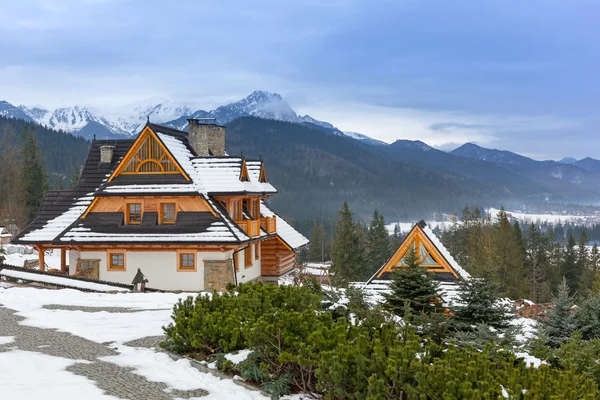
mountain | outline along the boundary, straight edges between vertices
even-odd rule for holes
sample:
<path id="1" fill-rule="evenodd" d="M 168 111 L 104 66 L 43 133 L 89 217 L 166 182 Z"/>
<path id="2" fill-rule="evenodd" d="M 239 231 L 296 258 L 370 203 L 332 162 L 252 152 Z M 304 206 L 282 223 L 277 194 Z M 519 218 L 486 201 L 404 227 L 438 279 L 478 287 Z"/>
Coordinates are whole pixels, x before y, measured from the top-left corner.
<path id="1" fill-rule="evenodd" d="M 584 158 L 584 159 L 577 161 L 571 164 L 588 171 L 599 172 L 600 172 L 600 160 L 595 159 L 588 157 Z"/>
<path id="2" fill-rule="evenodd" d="M 597 202 L 600 197 L 600 172 L 584 169 L 576 165 L 565 164 L 555 161 L 539 161 L 508 151 L 484 148 L 472 143 L 467 143 L 452 151 L 451 154 L 490 162 L 514 172 L 543 186 L 546 190 L 560 195 L 570 201 L 588 201 Z"/>
<path id="3" fill-rule="evenodd" d="M 568 164 L 573 164 L 577 162 L 578 160 L 572 157 L 566 157 L 558 161 L 559 163 Z"/>
<path id="4" fill-rule="evenodd" d="M 354 132 L 349 132 L 345 131 L 347 132 L 343 132 L 343 134 L 349 137 L 368 144 L 375 146 L 388 146 L 388 143 L 386 143 L 362 134 Z"/>
<path id="5" fill-rule="evenodd" d="M 214 118 L 217 123 L 225 125 L 238 118 L 249 116 L 265 119 L 275 120 L 299 124 L 320 129 L 325 132 L 341 136 L 346 135 L 360 141 L 378 146 L 386 144 L 361 134 L 355 133 L 346 134 L 327 122 L 315 119 L 308 115 L 298 115 L 280 94 L 257 90 L 239 101 L 227 104 L 210 111 L 197 110 L 183 103 L 164 99 L 151 99 L 135 103 L 129 107 L 125 107 L 116 115 L 108 116 L 92 108 L 78 105 L 50 110 L 37 107 L 31 108 L 22 105 L 17 107 L 5 101 L 0 102 L 0 115 L 35 122 L 40 125 L 87 138 L 109 139 L 138 134 L 148 118 L 153 122 L 187 131 L 187 118 Z"/>
<path id="6" fill-rule="evenodd" d="M 19 108 L 5 101 L 0 101 L 0 116 L 7 118 L 20 119 L 25 121 L 32 122 L 33 120 L 29 115 Z"/>

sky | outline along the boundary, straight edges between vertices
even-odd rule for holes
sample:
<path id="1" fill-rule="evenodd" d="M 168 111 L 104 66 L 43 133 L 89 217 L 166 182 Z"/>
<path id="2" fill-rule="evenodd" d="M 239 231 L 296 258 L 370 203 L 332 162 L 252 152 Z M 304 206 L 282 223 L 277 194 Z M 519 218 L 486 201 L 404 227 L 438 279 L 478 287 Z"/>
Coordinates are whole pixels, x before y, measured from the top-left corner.
<path id="1" fill-rule="evenodd" d="M 469 140 L 483 146 L 510 150 L 538 159 L 557 159 L 567 156 L 600 158 L 600 23 L 600 0 L 464 0 L 309 0 L 297 1 L 263 0 L 180 1 L 100 0 L 0 0 L 0 100 L 49 108 L 79 104 L 110 111 L 147 98 L 165 98 L 208 109 L 242 98 L 257 89 L 280 93 L 297 112 L 330 122 L 342 130 L 359 132 L 387 142 L 402 139 L 420 140 L 447 151 Z"/>

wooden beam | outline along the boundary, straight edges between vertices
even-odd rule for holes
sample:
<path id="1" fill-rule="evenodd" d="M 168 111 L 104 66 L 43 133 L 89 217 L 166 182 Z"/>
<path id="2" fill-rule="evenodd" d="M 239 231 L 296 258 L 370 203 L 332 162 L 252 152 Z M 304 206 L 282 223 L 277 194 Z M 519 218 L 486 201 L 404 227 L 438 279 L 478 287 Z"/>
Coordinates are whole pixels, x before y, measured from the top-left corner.
<path id="1" fill-rule="evenodd" d="M 45 249 L 39 245 L 38 250 L 39 269 L 40 271 L 44 271 L 45 269 L 45 252 L 44 254 Z"/>
<path id="2" fill-rule="evenodd" d="M 61 271 L 63 272 L 67 272 L 67 274 L 69 270 L 66 261 L 66 250 L 67 249 L 63 248 L 61 250 L 60 248 L 61 262 Z"/>

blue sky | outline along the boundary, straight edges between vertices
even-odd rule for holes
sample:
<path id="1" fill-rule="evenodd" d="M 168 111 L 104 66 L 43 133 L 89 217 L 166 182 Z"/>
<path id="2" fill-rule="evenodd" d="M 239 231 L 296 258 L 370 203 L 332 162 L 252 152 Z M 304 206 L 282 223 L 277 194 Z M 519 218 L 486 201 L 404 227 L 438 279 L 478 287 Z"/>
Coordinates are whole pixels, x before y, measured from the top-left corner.
<path id="1" fill-rule="evenodd" d="M 600 2 L 596 0 L 458 1 L 401 0 L 341 1 L 212 1 L 62 0 L 16 1 L 0 0 L 0 98 L 15 104 L 41 105 L 51 107 L 85 104 L 109 111 L 146 98 L 163 97 L 209 108 L 242 98 L 256 88 L 278 92 L 298 111 L 332 123 L 344 130 L 360 132 L 390 142 L 398 138 L 419 139 L 446 150 L 466 141 L 515 151 L 537 158 L 559 158 L 566 155 L 600 157 L 600 115 L 597 110 L 600 97 Z"/>

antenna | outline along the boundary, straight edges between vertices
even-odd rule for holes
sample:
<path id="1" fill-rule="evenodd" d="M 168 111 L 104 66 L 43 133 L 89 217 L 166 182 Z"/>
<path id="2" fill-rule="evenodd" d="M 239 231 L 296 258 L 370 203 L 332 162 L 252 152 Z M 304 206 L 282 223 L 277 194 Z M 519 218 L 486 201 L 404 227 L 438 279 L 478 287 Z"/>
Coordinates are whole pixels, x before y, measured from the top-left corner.
<path id="1" fill-rule="evenodd" d="M 149 119 L 150 115 L 148 113 L 147 118 L 147 123 L 149 123 Z"/>

